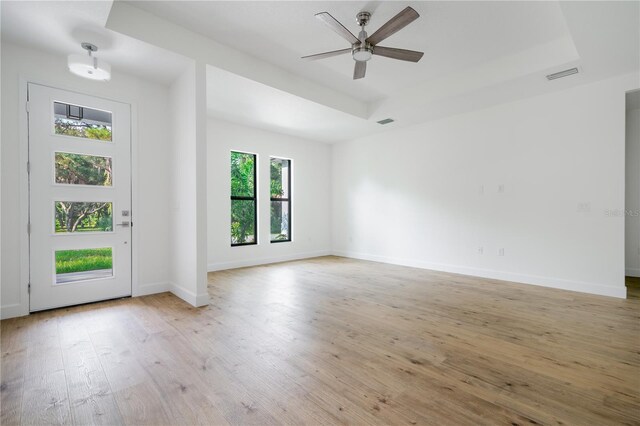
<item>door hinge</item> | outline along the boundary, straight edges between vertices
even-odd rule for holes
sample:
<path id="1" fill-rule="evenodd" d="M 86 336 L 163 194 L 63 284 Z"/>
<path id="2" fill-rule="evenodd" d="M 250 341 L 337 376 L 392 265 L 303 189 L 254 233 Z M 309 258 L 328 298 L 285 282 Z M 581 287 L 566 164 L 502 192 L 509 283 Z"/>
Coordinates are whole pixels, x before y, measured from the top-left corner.
<path id="1" fill-rule="evenodd" d="M 31 231 L 31 226 L 30 222 L 28 222 L 27 229 L 28 234 L 30 235 Z"/>
<path id="2" fill-rule="evenodd" d="M 28 294 L 30 294 L 31 288 L 31 283 L 28 283 Z"/>
<path id="3" fill-rule="evenodd" d="M 30 174 L 30 161 L 27 161 L 27 173 Z"/>
<path id="4" fill-rule="evenodd" d="M 28 100 L 25 105 L 25 109 L 28 114 L 30 111 L 30 103 Z"/>

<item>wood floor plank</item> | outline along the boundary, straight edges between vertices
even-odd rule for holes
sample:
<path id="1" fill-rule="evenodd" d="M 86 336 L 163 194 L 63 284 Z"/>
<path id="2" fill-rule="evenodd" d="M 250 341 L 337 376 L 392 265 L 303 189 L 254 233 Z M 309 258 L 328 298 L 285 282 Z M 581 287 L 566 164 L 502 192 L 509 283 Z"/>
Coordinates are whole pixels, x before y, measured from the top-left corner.
<path id="1" fill-rule="evenodd" d="M 60 318 L 59 326 L 63 358 L 69 395 L 72 418 L 75 424 L 84 424 L 107 425 L 122 424 L 123 420 L 121 416 L 114 397 L 90 338 L 83 324 L 83 319 L 87 316 L 83 311 Z"/>
<path id="2" fill-rule="evenodd" d="M 117 305 L 115 310 L 119 314 L 114 316 L 109 315 L 109 327 L 104 327 L 97 322 L 89 323 L 88 330 L 89 335 L 109 384 L 124 424 L 157 425 L 177 424 L 179 420 L 172 416 L 168 406 L 168 402 L 163 391 L 145 369 L 137 356 L 135 344 L 127 330 L 127 324 L 131 319 L 131 314 L 126 310 L 122 310 L 124 302 Z"/>
<path id="3" fill-rule="evenodd" d="M 28 343 L 29 325 L 31 321 L 31 317 L 21 317 L 0 322 L 0 330 L 2 354 L 0 364 L 1 379 L 0 384 L 0 425 L 15 425 L 20 424 L 22 411 L 22 399 L 23 395 Z"/>
<path id="4" fill-rule="evenodd" d="M 1 322 L 2 368 L 2 424 L 236 424 L 241 425 L 310 424 L 518 425 L 531 424 L 640 424 L 640 299 L 624 300 L 336 257 L 320 258 L 209 273 L 210 306 L 195 309 L 168 293 L 46 312 Z"/>
<path id="5" fill-rule="evenodd" d="M 54 372 L 41 375 L 33 375 L 25 380 L 22 407 L 21 424 L 26 425 L 69 425 L 73 424 L 70 412 L 65 371 L 61 369 Z"/>

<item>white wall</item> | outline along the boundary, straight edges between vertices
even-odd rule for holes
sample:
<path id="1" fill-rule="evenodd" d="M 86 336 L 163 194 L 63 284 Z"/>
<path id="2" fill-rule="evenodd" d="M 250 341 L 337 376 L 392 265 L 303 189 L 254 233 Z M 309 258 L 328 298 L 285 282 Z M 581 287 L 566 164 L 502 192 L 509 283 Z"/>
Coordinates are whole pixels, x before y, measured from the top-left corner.
<path id="1" fill-rule="evenodd" d="M 2 234 L 0 300 L 2 318 L 26 314 L 28 310 L 28 299 L 26 291 L 27 275 L 20 269 L 27 257 L 19 250 L 27 230 L 20 225 L 28 213 L 21 207 L 21 197 L 25 198 L 26 191 L 22 188 L 20 179 L 25 172 L 24 162 L 27 158 L 21 158 L 21 121 L 24 117 L 24 105 L 20 101 L 20 78 L 60 88 L 103 97 L 132 104 L 133 115 L 134 203 L 132 211 L 134 224 L 134 268 L 133 285 L 134 295 L 166 290 L 168 286 L 169 264 L 169 233 L 168 228 L 169 214 L 166 190 L 169 184 L 169 176 L 166 172 L 169 164 L 169 129 L 168 88 L 114 71 L 112 79 L 109 83 L 95 82 L 74 76 L 66 69 L 66 58 L 8 43 L 3 41 L 1 47 L 2 61 L 1 68 L 2 112 L 1 123 L 2 199 L 1 230 Z"/>
<path id="2" fill-rule="evenodd" d="M 333 246 L 335 254 L 614 296 L 624 297 L 624 221 L 621 212 L 624 208 L 625 106 L 624 92 L 639 85 L 636 74 L 565 90 L 335 145 L 333 152 Z"/>
<path id="3" fill-rule="evenodd" d="M 330 145 L 234 124 L 209 118 L 208 125 L 208 267 L 209 271 L 329 254 L 331 249 L 330 206 L 330 177 L 331 149 Z M 230 247 L 230 153 L 233 149 L 258 154 L 258 209 L 259 245 Z M 269 221 L 269 160 L 270 156 L 292 159 L 292 227 L 293 242 L 270 244 Z"/>
<path id="4" fill-rule="evenodd" d="M 169 169 L 171 181 L 167 194 L 171 204 L 170 226 L 171 232 L 170 257 L 171 291 L 194 306 L 202 306 L 208 303 L 206 268 L 206 195 L 206 79 L 204 65 L 193 63 L 170 87 L 172 131 L 170 150 L 171 159 Z"/>
<path id="5" fill-rule="evenodd" d="M 633 109 L 626 112 L 626 204 L 625 208 L 626 212 L 625 219 L 625 261 L 626 275 L 640 277 L 640 109 Z"/>

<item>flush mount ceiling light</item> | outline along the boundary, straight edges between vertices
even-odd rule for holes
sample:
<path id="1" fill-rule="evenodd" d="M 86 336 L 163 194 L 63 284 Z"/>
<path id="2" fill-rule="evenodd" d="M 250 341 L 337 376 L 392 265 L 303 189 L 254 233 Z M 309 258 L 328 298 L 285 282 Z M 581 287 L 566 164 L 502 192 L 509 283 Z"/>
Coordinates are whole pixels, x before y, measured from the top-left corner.
<path id="1" fill-rule="evenodd" d="M 80 45 L 87 51 L 88 55 L 78 54 L 72 54 L 68 56 L 68 68 L 72 73 L 82 77 L 94 80 L 105 81 L 110 80 L 111 74 L 111 68 L 109 64 L 92 55 L 92 53 L 97 51 L 98 47 L 90 43 L 84 42 Z"/>

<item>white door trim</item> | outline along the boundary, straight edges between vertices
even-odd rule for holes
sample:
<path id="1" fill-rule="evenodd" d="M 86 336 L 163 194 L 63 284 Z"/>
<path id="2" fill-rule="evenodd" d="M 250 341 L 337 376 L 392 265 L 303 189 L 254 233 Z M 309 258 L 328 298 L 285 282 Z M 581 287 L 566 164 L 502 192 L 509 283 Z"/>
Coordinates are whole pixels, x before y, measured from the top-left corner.
<path id="1" fill-rule="evenodd" d="M 29 157 L 28 147 L 29 143 L 28 134 L 28 118 L 26 109 L 28 84 L 32 83 L 109 100 L 129 104 L 131 109 L 131 177 L 132 211 L 137 216 L 139 209 L 138 166 L 138 128 L 137 119 L 138 115 L 137 102 L 132 98 L 110 98 L 90 90 L 80 92 L 75 88 L 55 81 L 33 78 L 24 74 L 19 74 L 18 107 L 19 115 L 19 139 L 20 147 L 19 151 L 20 165 L 19 187 L 20 197 L 19 207 L 20 217 L 20 293 L 19 303 L 0 306 L 0 319 L 29 315 L 29 295 L 28 291 L 29 279 L 29 236 L 27 230 L 29 215 L 29 186 L 27 168 L 27 164 Z M 139 296 L 147 292 L 140 292 L 138 262 L 139 226 L 133 225 L 131 238 L 132 260 L 132 297 Z"/>

